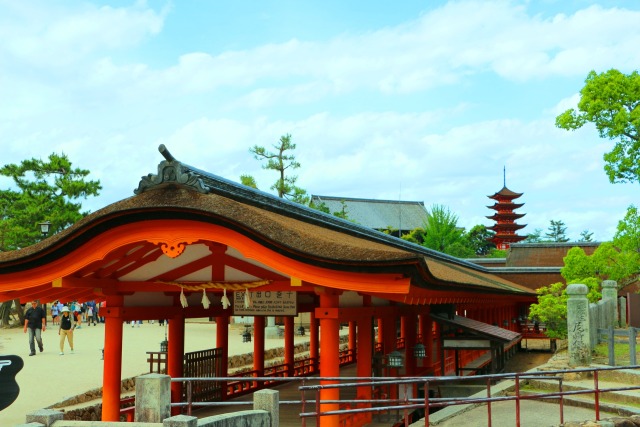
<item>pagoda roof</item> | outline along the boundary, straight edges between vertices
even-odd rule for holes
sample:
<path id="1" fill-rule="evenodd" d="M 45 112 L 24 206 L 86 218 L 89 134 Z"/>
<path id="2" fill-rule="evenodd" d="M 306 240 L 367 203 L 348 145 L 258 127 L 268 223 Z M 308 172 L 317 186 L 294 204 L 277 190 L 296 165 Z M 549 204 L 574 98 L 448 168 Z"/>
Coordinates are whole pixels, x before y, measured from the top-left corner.
<path id="1" fill-rule="evenodd" d="M 514 210 L 524 206 L 524 203 L 496 203 L 492 206 L 487 206 L 487 208 L 497 210 Z"/>
<path id="2" fill-rule="evenodd" d="M 526 236 L 512 235 L 495 235 L 490 241 L 497 244 L 498 243 L 504 242 L 509 243 L 516 243 L 526 239 Z"/>
<path id="3" fill-rule="evenodd" d="M 501 230 L 518 230 L 523 228 L 526 227 L 526 224 L 524 225 L 513 223 L 503 223 L 501 224 L 496 224 L 490 227 L 487 227 L 488 230 L 492 230 L 493 231 L 498 232 Z"/>
<path id="4" fill-rule="evenodd" d="M 493 194 L 494 195 L 486 196 L 492 199 L 503 199 L 505 198 L 510 199 L 514 199 L 518 198 L 524 194 L 525 193 L 517 193 L 510 190 L 505 186 L 501 189 L 501 190 Z"/>
<path id="5" fill-rule="evenodd" d="M 491 216 L 486 216 L 486 218 L 496 221 L 500 220 L 501 219 L 518 219 L 523 217 L 527 214 L 513 213 L 515 212 L 509 212 L 507 213 L 497 213 Z"/>

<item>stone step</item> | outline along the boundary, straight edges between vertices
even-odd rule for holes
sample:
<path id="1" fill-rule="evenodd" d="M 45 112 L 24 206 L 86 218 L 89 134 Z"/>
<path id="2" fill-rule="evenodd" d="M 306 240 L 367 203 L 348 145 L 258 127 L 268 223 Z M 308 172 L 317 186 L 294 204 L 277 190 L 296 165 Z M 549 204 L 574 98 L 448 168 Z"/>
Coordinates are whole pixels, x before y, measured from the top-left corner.
<path id="1" fill-rule="evenodd" d="M 638 387 L 638 383 L 630 383 L 606 381 L 598 381 L 598 389 L 602 390 L 613 389 L 610 391 L 600 391 L 600 399 L 640 405 L 640 389 L 630 390 L 614 390 L 617 389 L 622 389 L 630 387 Z M 557 380 L 529 379 L 521 383 L 540 390 L 549 391 L 559 391 L 559 384 Z M 563 391 L 593 390 L 595 385 L 592 379 L 588 380 L 567 381 L 563 381 L 562 385 Z M 585 393 L 582 396 L 594 399 L 595 393 Z"/>
<path id="2" fill-rule="evenodd" d="M 599 404 L 601 414 L 602 413 L 614 413 L 623 416 L 627 416 L 640 415 L 640 406 L 633 406 L 616 401 L 614 402 L 607 400 L 600 399 Z M 584 395 L 574 395 L 564 396 L 563 401 L 564 405 L 569 406 L 594 409 L 594 415 L 595 413 L 595 400 L 592 398 L 584 397 L 590 395 L 586 394 Z M 521 391 L 521 395 L 536 395 L 544 392 L 548 392 L 548 390 L 542 390 L 538 393 L 534 390 Z M 545 398 L 544 401 L 551 403 L 559 404 L 560 400 L 559 398 Z"/>

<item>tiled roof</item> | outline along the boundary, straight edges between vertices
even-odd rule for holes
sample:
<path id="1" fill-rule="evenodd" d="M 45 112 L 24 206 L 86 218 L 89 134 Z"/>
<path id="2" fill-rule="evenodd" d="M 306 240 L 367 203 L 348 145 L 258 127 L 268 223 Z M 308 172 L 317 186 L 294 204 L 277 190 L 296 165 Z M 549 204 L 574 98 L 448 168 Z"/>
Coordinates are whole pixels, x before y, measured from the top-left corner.
<path id="1" fill-rule="evenodd" d="M 600 244 L 599 242 L 566 242 L 561 243 L 547 242 L 543 243 L 520 243 L 511 245 L 507 258 L 506 267 L 564 267 L 564 258 L 569 250 L 574 247 L 581 247 L 587 255 L 591 255 Z"/>
<path id="2" fill-rule="evenodd" d="M 493 194 L 495 195 L 486 196 L 492 199 L 504 198 L 515 199 L 523 195 L 525 193 L 517 193 L 510 190 L 505 186 L 501 190 Z"/>
<path id="3" fill-rule="evenodd" d="M 431 314 L 431 317 L 438 322 L 454 326 L 460 327 L 475 334 L 491 339 L 498 340 L 508 343 L 519 338 L 522 334 L 505 329 L 461 316 L 456 315 L 451 319 L 445 316 Z"/>
<path id="4" fill-rule="evenodd" d="M 417 201 L 385 200 L 334 197 L 328 196 L 312 195 L 312 201 L 317 204 L 323 203 L 329 209 L 330 213 L 339 212 L 343 211 L 343 202 L 349 219 L 364 226 L 379 230 L 385 229 L 389 227 L 402 230 L 412 230 L 419 227 L 423 228 L 428 217 L 428 213 L 423 202 Z"/>

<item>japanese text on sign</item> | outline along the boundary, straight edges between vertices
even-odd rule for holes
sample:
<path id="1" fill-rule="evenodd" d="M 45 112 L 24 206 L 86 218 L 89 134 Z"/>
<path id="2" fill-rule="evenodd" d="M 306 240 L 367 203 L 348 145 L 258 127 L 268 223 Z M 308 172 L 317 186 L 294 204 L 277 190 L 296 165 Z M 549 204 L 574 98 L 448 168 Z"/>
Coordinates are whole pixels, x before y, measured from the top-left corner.
<path id="1" fill-rule="evenodd" d="M 233 305 L 233 309 L 234 315 L 276 316 L 293 316 L 297 315 L 297 306 L 296 293 L 291 291 L 257 291 L 250 292 L 249 307 L 247 308 L 245 302 L 246 299 L 245 292 L 234 292 Z"/>

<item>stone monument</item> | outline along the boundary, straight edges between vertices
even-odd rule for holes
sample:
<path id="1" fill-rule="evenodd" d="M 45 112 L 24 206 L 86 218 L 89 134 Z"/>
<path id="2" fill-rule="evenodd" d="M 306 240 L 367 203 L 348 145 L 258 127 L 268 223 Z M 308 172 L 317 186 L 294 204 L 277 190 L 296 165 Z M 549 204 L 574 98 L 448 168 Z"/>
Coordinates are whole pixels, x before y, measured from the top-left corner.
<path id="1" fill-rule="evenodd" d="M 568 286 L 566 291 L 568 296 L 567 307 L 568 353 L 569 351 L 569 366 L 573 367 L 580 366 L 587 366 L 591 364 L 590 332 L 589 317 L 589 303 L 587 297 L 588 289 L 586 285 L 582 284 L 572 284 Z"/>

